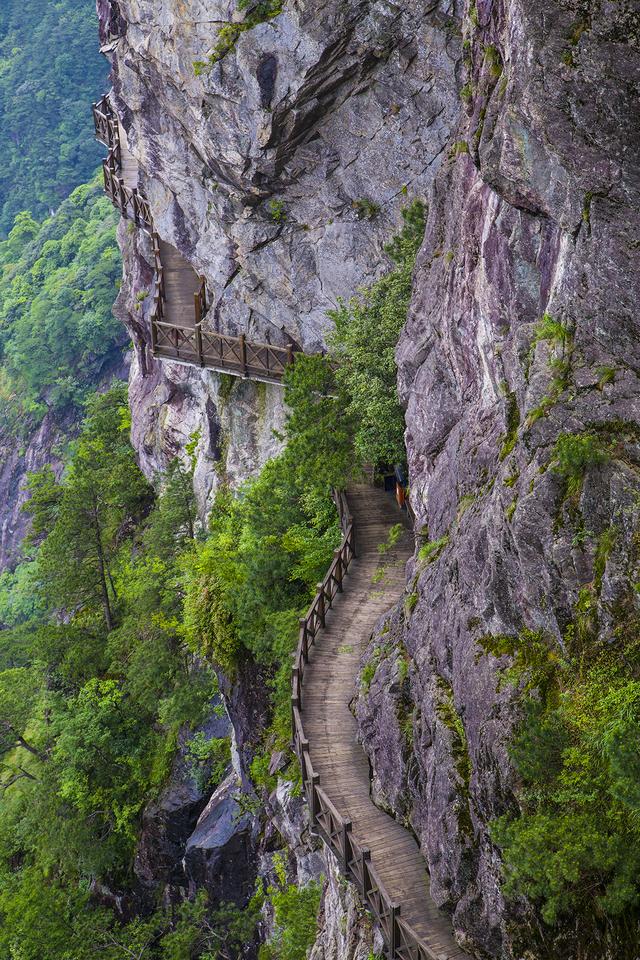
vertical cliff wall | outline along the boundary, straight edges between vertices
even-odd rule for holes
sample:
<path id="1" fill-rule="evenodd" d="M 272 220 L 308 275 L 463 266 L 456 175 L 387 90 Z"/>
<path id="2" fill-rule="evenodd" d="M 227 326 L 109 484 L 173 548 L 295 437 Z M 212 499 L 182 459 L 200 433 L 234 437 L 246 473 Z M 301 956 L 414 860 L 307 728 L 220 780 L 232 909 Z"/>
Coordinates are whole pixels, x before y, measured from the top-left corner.
<path id="1" fill-rule="evenodd" d="M 494 660 L 479 656 L 481 637 L 540 630 L 560 643 L 575 615 L 581 588 L 589 589 L 600 643 L 610 642 L 617 627 L 637 617 L 635 531 L 637 527 L 639 382 L 637 297 L 640 290 L 638 196 L 640 185 L 638 103 L 640 64 L 638 7 L 630 4 L 524 2 L 480 3 L 467 8 L 463 20 L 462 118 L 431 192 L 426 238 L 417 265 L 412 309 L 397 352 L 406 415 L 412 498 L 422 542 L 432 543 L 409 569 L 407 604 L 393 626 L 394 644 L 387 644 L 369 694 L 359 702 L 362 735 L 377 773 L 376 784 L 381 800 L 414 825 L 431 869 L 433 894 L 452 911 L 458 933 L 493 956 L 585 957 L 626 956 L 630 945 L 593 939 L 595 929 L 539 931 L 525 904 L 504 904 L 500 887 L 500 858 L 487 833 L 489 821 L 514 806 L 515 777 L 505 749 L 516 714 L 509 689 L 498 692 Z M 616 450 L 606 463 L 586 469 L 578 506 L 567 503 L 564 479 L 550 466 L 558 436 L 586 432 L 601 437 Z M 612 523 L 620 530 L 599 583 L 594 564 L 599 539 Z M 409 681 L 398 684 L 398 663 L 409 662 Z M 406 748 L 402 720 L 409 725 L 412 746 Z"/>
<path id="2" fill-rule="evenodd" d="M 277 344 L 294 343 L 308 351 L 321 350 L 328 325 L 327 311 L 385 270 L 388 262 L 382 248 L 400 221 L 400 209 L 415 197 L 424 197 L 445 154 L 458 108 L 454 78 L 460 43 L 447 6 L 426 11 L 422 4 L 359 3 L 288 3 L 280 15 L 241 34 L 230 53 L 198 74 L 194 63 L 206 61 L 224 24 L 240 16 L 229 3 L 119 1 L 118 5 L 99 5 L 103 43 L 111 60 L 114 100 L 141 171 L 141 186 L 150 203 L 159 236 L 176 247 L 206 279 L 212 305 L 207 322 L 215 329 Z M 131 331 L 137 354 L 130 379 L 135 442 L 148 475 L 161 468 L 193 432 L 199 431 L 197 487 L 204 510 L 216 481 L 215 463 L 234 482 L 257 469 L 275 449 L 272 432 L 282 421 L 281 388 L 238 382 L 220 392 L 219 376 L 150 360 L 147 314 L 151 304 L 151 256 L 143 238 L 125 227 L 122 236 L 126 279 L 116 310 Z"/>

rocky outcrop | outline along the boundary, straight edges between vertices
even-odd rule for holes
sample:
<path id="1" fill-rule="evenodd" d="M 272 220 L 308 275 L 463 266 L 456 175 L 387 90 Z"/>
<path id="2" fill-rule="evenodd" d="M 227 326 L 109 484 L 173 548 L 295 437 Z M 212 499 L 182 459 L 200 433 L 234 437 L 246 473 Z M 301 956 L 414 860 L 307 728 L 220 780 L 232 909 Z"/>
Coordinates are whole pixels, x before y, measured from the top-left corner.
<path id="1" fill-rule="evenodd" d="M 529 955 L 538 957 L 627 956 L 625 944 L 603 941 L 591 946 L 570 930 L 547 931 L 542 946 L 532 917 L 501 899 L 499 854 L 489 839 L 488 823 L 512 804 L 514 775 L 505 749 L 515 715 L 508 690 L 499 691 L 490 658 L 479 658 L 478 638 L 487 634 L 518 634 L 524 627 L 543 630 L 560 641 L 574 614 L 580 588 L 594 582 L 594 554 L 599 537 L 613 522 L 622 530 L 606 564 L 596 605 L 601 640 L 610 638 L 617 610 L 637 617 L 637 596 L 632 589 L 638 477 L 639 383 L 637 301 L 640 285 L 638 244 L 640 36 L 637 6 L 518 1 L 509 6 L 481 2 L 467 9 L 462 21 L 465 68 L 460 125 L 431 192 L 426 236 L 417 267 L 412 310 L 398 349 L 401 393 L 405 402 L 412 499 L 423 541 L 440 542 L 439 548 L 410 565 L 406 606 L 388 654 L 382 659 L 367 702 L 359 702 L 363 739 L 376 767 L 381 791 L 400 817 L 408 815 L 430 865 L 433 895 L 451 911 L 458 935 L 492 957 L 520 955 L 523 928 Z M 563 500 L 563 481 L 549 465 L 559 434 L 593 431 L 618 445 L 608 462 L 586 470 L 576 516 L 588 517 L 588 536 L 577 536 L 576 520 Z M 407 766 L 393 762 L 393 664 L 400 646 L 407 652 L 411 753 Z M 534 334 L 545 313 L 562 327 L 556 339 Z"/>
<path id="2" fill-rule="evenodd" d="M 427 12 L 421 3 L 352 2 L 286 3 L 280 15 L 245 32 L 223 60 L 198 73 L 193 64 L 207 59 L 221 27 L 235 15 L 229 2 L 119 0 L 120 36 L 111 53 L 114 100 L 141 170 L 141 187 L 150 201 L 156 230 L 206 277 L 211 307 L 207 322 L 218 330 L 275 343 L 293 342 L 310 351 L 320 349 L 330 322 L 326 312 L 381 273 L 388 263 L 382 247 L 400 221 L 400 209 L 412 198 L 424 195 L 441 163 L 457 111 L 453 77 L 460 44 L 447 6 Z M 146 312 L 150 307 L 152 257 L 143 240 L 128 229 L 121 236 L 125 260 L 125 283 L 116 309 L 131 331 L 137 355 L 130 378 L 135 442 L 148 477 L 162 469 L 189 436 L 198 431 L 196 487 L 203 512 L 210 504 L 218 472 L 237 483 L 257 470 L 276 448 L 272 433 L 282 425 L 282 388 L 241 383 L 231 389 L 215 374 L 149 360 Z M 101 8 L 102 42 L 108 43 L 108 10 Z"/>

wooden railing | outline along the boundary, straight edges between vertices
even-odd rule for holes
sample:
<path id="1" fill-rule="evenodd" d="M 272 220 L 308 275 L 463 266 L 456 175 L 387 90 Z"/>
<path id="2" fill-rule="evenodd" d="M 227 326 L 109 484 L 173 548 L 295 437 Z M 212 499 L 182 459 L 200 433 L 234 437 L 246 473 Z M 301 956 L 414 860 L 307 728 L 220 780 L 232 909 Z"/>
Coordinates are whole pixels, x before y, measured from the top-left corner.
<path id="1" fill-rule="evenodd" d="M 105 191 L 107 195 L 125 218 L 133 221 L 136 225 L 150 233 L 153 229 L 150 207 L 145 197 L 141 195 L 137 189 L 126 185 L 122 176 L 122 150 L 118 120 L 107 96 L 92 105 L 96 135 L 98 140 L 108 147 L 108 157 L 103 162 L 103 172 Z"/>
<path id="2" fill-rule="evenodd" d="M 292 670 L 292 694 L 291 703 L 293 744 L 301 766 L 302 780 L 313 826 L 336 857 L 343 872 L 356 885 L 363 900 L 381 929 L 389 960 L 438 960 L 437 955 L 421 941 L 415 931 L 401 916 L 401 904 L 393 902 L 371 861 L 371 852 L 354 838 L 351 821 L 345 820 L 336 808 L 320 782 L 320 775 L 314 770 L 310 754 L 310 745 L 304 731 L 303 680 L 311 648 L 317 642 L 321 642 L 321 633 L 325 625 L 326 614 L 338 593 L 342 591 L 345 578 L 351 562 L 356 555 L 356 546 L 354 525 L 345 493 L 338 493 L 334 495 L 339 513 L 343 538 L 324 579 L 318 586 L 316 595 L 304 618 L 300 620 L 299 640 Z"/>
<path id="3" fill-rule="evenodd" d="M 130 220 L 150 234 L 153 244 L 156 272 L 153 308 L 151 318 L 151 339 L 153 355 L 158 358 L 181 362 L 251 379 L 281 384 L 287 366 L 294 361 L 295 348 L 291 345 L 283 347 L 247 340 L 244 335 L 230 336 L 206 329 L 202 323 L 207 311 L 206 283 L 203 277 L 194 297 L 194 321 L 184 324 L 170 323 L 167 317 L 164 276 L 158 237 L 154 230 L 150 207 L 145 197 L 135 188 L 127 187 L 122 176 L 123 154 L 118 120 L 108 97 L 104 97 L 93 105 L 96 138 L 108 147 L 108 157 L 103 163 L 105 192 L 124 217 Z"/>

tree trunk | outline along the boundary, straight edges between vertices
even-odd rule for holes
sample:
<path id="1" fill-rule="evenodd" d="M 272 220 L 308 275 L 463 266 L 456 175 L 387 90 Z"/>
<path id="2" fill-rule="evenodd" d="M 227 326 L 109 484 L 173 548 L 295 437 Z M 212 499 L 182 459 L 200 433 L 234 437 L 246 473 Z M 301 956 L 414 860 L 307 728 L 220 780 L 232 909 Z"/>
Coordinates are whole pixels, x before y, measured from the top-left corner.
<path id="1" fill-rule="evenodd" d="M 104 615 L 107 629 L 110 633 L 114 627 L 113 618 L 109 598 L 106 570 L 106 566 L 103 547 L 101 539 L 101 533 L 97 515 L 97 511 L 94 506 L 93 516 L 94 530 L 96 549 L 99 571 L 102 602 Z"/>

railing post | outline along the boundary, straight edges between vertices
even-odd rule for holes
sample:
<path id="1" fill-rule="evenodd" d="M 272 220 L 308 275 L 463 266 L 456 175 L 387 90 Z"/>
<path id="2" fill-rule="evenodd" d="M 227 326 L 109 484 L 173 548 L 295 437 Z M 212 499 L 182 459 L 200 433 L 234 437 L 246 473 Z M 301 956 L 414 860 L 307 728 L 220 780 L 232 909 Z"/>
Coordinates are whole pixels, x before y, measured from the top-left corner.
<path id="1" fill-rule="evenodd" d="M 240 342 L 240 356 L 241 360 L 242 372 L 243 377 L 247 376 L 246 349 L 246 338 L 244 334 L 241 334 L 239 338 Z"/>
<path id="2" fill-rule="evenodd" d="M 119 203 L 118 205 L 122 215 L 126 218 L 127 216 L 127 200 L 125 186 L 123 180 L 114 175 L 117 186 L 117 194 L 119 199 Z M 134 205 L 134 211 L 135 209 L 135 203 Z"/>
<path id="3" fill-rule="evenodd" d="M 348 879 L 349 877 L 349 862 L 351 858 L 351 847 L 350 836 L 352 829 L 352 821 L 347 821 L 343 824 L 342 837 L 344 868 Z"/>
<path id="4" fill-rule="evenodd" d="M 305 663 L 308 663 L 308 631 L 306 618 L 300 618 L 299 623 L 300 627 L 301 647 Z"/>
<path id="5" fill-rule="evenodd" d="M 157 351 L 157 335 L 156 319 L 155 311 L 151 318 L 151 342 L 152 354 L 155 355 Z"/>
<path id="6" fill-rule="evenodd" d="M 362 850 L 361 860 L 362 868 L 362 896 L 365 902 L 366 902 L 370 887 L 368 867 L 371 857 L 371 853 L 369 849 L 366 848 Z"/>
<path id="7" fill-rule="evenodd" d="M 196 348 L 199 365 L 203 368 L 205 365 L 205 360 L 203 350 L 202 340 L 201 325 L 199 320 L 196 324 L 195 332 Z"/>
<path id="8" fill-rule="evenodd" d="M 290 343 L 287 347 L 287 365 L 291 365 L 293 363 L 294 357 L 293 348 L 291 344 Z"/>
<path id="9" fill-rule="evenodd" d="M 317 583 L 318 602 L 318 615 L 321 627 L 325 628 L 326 611 L 324 587 L 324 583 Z"/>
<path id="10" fill-rule="evenodd" d="M 295 707 L 299 710 L 301 709 L 301 703 L 299 693 L 298 693 L 291 696 L 291 714 L 292 736 L 292 740 L 294 744 L 294 750 L 297 754 L 295 719 Z M 298 674 L 299 672 L 297 668 L 292 668 L 292 689 L 299 691 L 299 679 Z"/>
<path id="11" fill-rule="evenodd" d="M 133 218 L 136 225 L 140 226 L 139 206 L 138 193 L 137 188 L 132 188 L 133 208 Z"/>
<path id="12" fill-rule="evenodd" d="M 342 582 L 344 574 L 342 561 L 341 556 L 341 550 L 337 548 L 334 552 L 334 557 L 337 562 L 336 565 L 336 580 L 338 591 L 341 592 L 343 591 Z"/>
<path id="13" fill-rule="evenodd" d="M 319 774 L 315 773 L 311 777 L 311 786 L 310 791 L 311 795 L 310 800 L 310 809 L 312 826 L 317 820 L 317 797 L 316 790 L 320 779 Z"/>
<path id="14" fill-rule="evenodd" d="M 397 919 L 400 914 L 400 906 L 393 904 L 390 907 L 390 939 L 389 950 L 390 960 L 394 960 L 398 946 L 398 930 Z"/>

